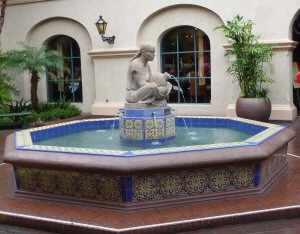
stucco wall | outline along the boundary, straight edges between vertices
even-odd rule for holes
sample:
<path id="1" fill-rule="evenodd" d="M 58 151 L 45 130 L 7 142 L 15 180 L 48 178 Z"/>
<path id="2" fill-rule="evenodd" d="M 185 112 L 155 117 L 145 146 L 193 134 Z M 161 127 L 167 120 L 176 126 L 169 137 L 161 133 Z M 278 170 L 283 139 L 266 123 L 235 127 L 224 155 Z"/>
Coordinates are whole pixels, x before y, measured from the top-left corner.
<path id="1" fill-rule="evenodd" d="M 156 58 L 151 64 L 153 71 L 159 71 L 160 57 L 160 41 L 167 31 L 176 26 L 187 25 L 198 27 L 207 34 L 211 42 L 212 84 L 212 99 L 210 105 L 198 104 L 180 104 L 172 105 L 180 114 L 203 115 L 234 115 L 234 104 L 238 94 L 238 90 L 226 73 L 228 58 L 224 57 L 226 40 L 220 31 L 213 31 L 214 27 L 232 19 L 234 15 L 239 14 L 255 22 L 254 33 L 261 34 L 261 39 L 270 43 L 277 43 L 281 48 L 277 50 L 274 58 L 275 72 L 272 76 L 277 82 L 270 87 L 271 91 L 271 100 L 275 111 L 272 118 L 283 119 L 291 119 L 295 117 L 295 111 L 292 101 L 292 75 L 291 56 L 294 45 L 291 40 L 291 28 L 294 20 L 299 14 L 299 0 L 289 0 L 287 4 L 282 4 L 282 0 L 258 0 L 248 1 L 232 0 L 228 1 L 220 0 L 211 1 L 203 0 L 138 0 L 129 0 L 124 3 L 118 0 L 103 1 L 93 0 L 56 0 L 54 1 L 40 1 L 33 3 L 11 5 L 7 7 L 5 22 L 2 37 L 2 46 L 4 50 L 18 48 L 17 41 L 24 41 L 30 45 L 37 46 L 44 44 L 53 36 L 63 34 L 70 36 L 77 41 L 81 49 L 83 80 L 83 103 L 78 105 L 85 111 L 97 114 L 108 114 L 115 115 L 118 108 L 123 106 L 124 102 L 127 69 L 130 59 L 137 50 L 142 41 L 151 41 L 157 45 Z M 106 36 L 116 35 L 115 43 L 111 45 L 103 42 L 97 32 L 94 23 L 98 20 L 100 13 L 108 23 Z M 27 76 L 27 79 L 19 79 L 16 84 L 25 91 L 21 94 L 26 98 L 29 99 L 29 80 Z M 42 79 L 39 85 L 39 96 L 41 100 L 46 100 L 46 80 Z M 288 113 L 287 117 L 280 117 L 283 111 Z"/>

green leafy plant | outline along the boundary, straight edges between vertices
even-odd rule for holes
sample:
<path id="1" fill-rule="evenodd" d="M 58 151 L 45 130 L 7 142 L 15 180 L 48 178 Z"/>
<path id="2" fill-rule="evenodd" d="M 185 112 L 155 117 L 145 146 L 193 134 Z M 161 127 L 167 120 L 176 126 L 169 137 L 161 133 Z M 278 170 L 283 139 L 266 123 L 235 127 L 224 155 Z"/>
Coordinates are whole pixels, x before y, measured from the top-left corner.
<path id="1" fill-rule="evenodd" d="M 63 109 L 67 109 L 71 104 L 71 102 L 65 98 L 62 98 L 61 100 L 54 102 L 40 102 L 39 106 L 40 106 L 39 112 L 43 112 L 51 110 L 57 108 Z"/>
<path id="2" fill-rule="evenodd" d="M 30 112 L 32 109 L 32 107 L 29 100 L 26 101 L 26 100 L 22 98 L 18 101 L 11 101 L 8 105 L 7 103 L 7 107 L 10 113 L 15 113 L 26 112 Z"/>
<path id="3" fill-rule="evenodd" d="M 63 119 L 79 115 L 81 114 L 81 110 L 77 107 L 73 105 L 71 105 L 66 108 L 54 108 L 47 111 L 41 112 L 37 115 L 39 115 L 39 120 L 43 122 L 54 121 L 59 119 Z"/>
<path id="4" fill-rule="evenodd" d="M 23 48 L 20 50 L 11 50 L 6 53 L 7 59 L 5 62 L 5 66 L 12 67 L 12 76 L 25 72 L 29 72 L 30 76 L 31 88 L 31 99 L 32 107 L 35 111 L 39 109 L 39 105 L 37 93 L 38 82 L 43 74 L 47 74 L 51 78 L 55 80 L 57 79 L 57 70 L 69 72 L 69 69 L 65 66 L 63 58 L 59 54 L 58 52 L 49 50 L 45 45 L 39 48 L 29 46 L 23 43 L 20 43 Z"/>
<path id="5" fill-rule="evenodd" d="M 34 111 L 30 112 L 33 113 L 27 117 L 27 121 L 30 123 L 34 123 L 35 122 L 40 121 L 40 117 L 39 114 Z"/>
<path id="6" fill-rule="evenodd" d="M 232 46 L 232 49 L 225 54 L 225 56 L 232 56 L 236 59 L 231 62 L 227 70 L 228 73 L 234 77 L 234 81 L 238 82 L 241 92 L 241 97 L 250 98 L 254 98 L 267 97 L 268 93 L 268 89 L 262 84 L 267 83 L 274 83 L 274 80 L 266 76 L 267 73 L 273 71 L 273 65 L 270 63 L 274 54 L 273 50 L 276 45 L 265 45 L 259 42 L 258 43 L 259 36 L 255 36 L 252 32 L 253 22 L 250 20 L 244 21 L 242 16 L 236 15 L 232 21 L 227 21 L 227 24 L 216 27 L 215 29 L 221 29 L 229 40 L 228 39 L 228 44 Z"/>
<path id="7" fill-rule="evenodd" d="M 11 94 L 13 94 L 17 96 L 19 95 L 19 91 L 17 89 L 11 82 L 12 82 L 12 78 L 6 73 L 6 69 L 5 64 L 6 58 L 0 50 L 0 108 L 3 109 L 5 108 L 7 104 L 11 102 Z"/>

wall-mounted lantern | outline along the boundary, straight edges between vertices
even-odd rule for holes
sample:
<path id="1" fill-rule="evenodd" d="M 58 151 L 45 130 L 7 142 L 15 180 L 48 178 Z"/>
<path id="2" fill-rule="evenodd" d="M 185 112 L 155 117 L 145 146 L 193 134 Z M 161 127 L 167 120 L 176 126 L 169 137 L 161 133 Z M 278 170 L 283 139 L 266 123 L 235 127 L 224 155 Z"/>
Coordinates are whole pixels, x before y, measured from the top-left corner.
<path id="1" fill-rule="evenodd" d="M 95 23 L 98 31 L 101 36 L 103 41 L 105 42 L 105 41 L 109 43 L 110 44 L 114 44 L 114 42 L 115 36 L 109 37 L 105 37 L 104 35 L 106 30 L 107 22 L 106 23 L 100 14 L 99 20 Z"/>

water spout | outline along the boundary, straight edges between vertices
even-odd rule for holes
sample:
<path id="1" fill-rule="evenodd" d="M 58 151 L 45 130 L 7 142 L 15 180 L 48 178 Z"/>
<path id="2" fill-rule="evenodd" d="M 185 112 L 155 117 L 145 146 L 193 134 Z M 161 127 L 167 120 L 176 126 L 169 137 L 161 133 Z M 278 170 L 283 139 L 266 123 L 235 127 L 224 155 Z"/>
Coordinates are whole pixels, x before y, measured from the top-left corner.
<path id="1" fill-rule="evenodd" d="M 158 137 L 157 124 L 156 114 L 158 114 L 156 112 L 152 112 L 153 117 L 154 121 L 154 127 L 156 139 L 156 141 L 154 141 L 153 140 L 152 145 L 158 145 L 162 144 L 158 141 Z"/>
<path id="2" fill-rule="evenodd" d="M 185 103 L 186 103 L 186 99 L 185 99 L 183 91 L 180 87 L 180 84 L 178 80 L 175 76 L 171 75 L 169 75 L 169 78 L 173 78 L 176 82 L 178 86 L 177 86 L 179 91 L 182 95 L 184 102 Z"/>
<path id="3" fill-rule="evenodd" d="M 111 130 L 112 128 L 111 135 L 108 139 L 111 140 L 114 138 L 115 122 L 116 121 L 118 114 L 120 117 L 120 113 L 122 115 L 126 112 L 122 109 L 119 109 L 119 111 L 116 115 L 114 119 L 113 124 Z"/>

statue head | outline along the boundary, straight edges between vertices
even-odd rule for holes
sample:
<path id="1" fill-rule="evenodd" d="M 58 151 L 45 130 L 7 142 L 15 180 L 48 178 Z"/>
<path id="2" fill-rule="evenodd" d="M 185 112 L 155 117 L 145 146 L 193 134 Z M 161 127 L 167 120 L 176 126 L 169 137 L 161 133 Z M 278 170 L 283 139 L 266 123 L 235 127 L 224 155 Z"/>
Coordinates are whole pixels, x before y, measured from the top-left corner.
<path id="1" fill-rule="evenodd" d="M 155 44 L 153 44 L 149 42 L 145 42 L 140 45 L 140 48 L 138 52 L 131 61 L 142 56 L 144 56 L 147 61 L 153 61 L 153 60 L 155 56 L 155 49 L 156 49 L 154 45 Z"/>

